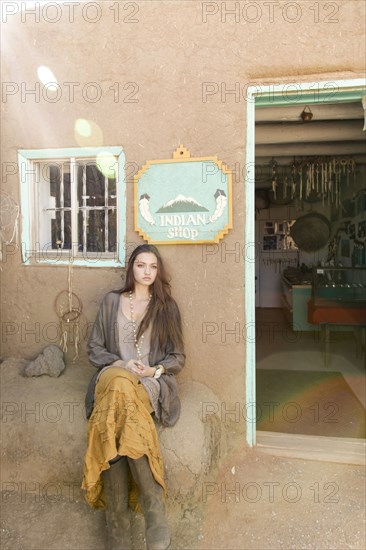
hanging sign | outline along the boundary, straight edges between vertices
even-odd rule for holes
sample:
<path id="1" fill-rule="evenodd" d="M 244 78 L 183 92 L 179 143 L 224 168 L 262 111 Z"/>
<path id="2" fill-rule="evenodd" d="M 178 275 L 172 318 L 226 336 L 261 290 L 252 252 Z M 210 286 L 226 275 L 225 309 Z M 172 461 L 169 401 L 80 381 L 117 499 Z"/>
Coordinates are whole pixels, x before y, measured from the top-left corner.
<path id="1" fill-rule="evenodd" d="M 165 244 L 196 244 L 219 241 L 232 227 L 232 174 L 226 165 L 215 157 L 191 158 L 188 150 L 182 146 L 173 153 L 173 159 L 153 161 L 148 161 L 134 177 L 135 207 L 135 229 L 148 243 Z"/>

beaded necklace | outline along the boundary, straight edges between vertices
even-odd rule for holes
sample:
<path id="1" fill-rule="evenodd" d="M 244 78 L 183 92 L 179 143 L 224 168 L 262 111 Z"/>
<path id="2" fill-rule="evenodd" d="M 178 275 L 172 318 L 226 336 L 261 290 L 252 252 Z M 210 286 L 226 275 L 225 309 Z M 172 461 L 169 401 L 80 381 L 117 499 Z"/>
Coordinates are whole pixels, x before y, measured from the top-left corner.
<path id="1" fill-rule="evenodd" d="M 129 294 L 130 310 L 130 314 L 133 331 L 134 339 L 138 361 L 141 361 L 142 355 L 142 349 L 144 336 L 144 332 L 141 336 L 139 341 L 138 343 L 137 336 L 137 324 L 134 318 L 134 314 L 132 296 L 132 291 L 130 291 Z M 146 310 L 148 309 L 150 301 L 152 297 L 150 293 Z"/>

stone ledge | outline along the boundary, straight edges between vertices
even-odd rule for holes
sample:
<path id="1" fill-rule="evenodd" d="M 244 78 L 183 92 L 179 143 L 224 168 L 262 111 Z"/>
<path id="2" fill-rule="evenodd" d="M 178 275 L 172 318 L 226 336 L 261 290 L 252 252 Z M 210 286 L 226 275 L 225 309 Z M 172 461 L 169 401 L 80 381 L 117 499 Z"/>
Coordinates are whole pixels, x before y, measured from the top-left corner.
<path id="1" fill-rule="evenodd" d="M 176 425 L 170 428 L 159 426 L 158 433 L 165 464 L 167 484 L 170 495 L 179 502 L 190 500 L 194 501 L 198 499 L 201 493 L 201 488 L 204 477 L 218 466 L 219 459 L 225 452 L 226 442 L 220 421 L 216 415 L 205 415 L 203 404 L 208 403 L 220 403 L 216 395 L 203 384 L 189 381 L 179 385 L 179 392 L 182 404 L 181 415 Z"/>
<path id="2" fill-rule="evenodd" d="M 40 483 L 81 483 L 86 440 L 86 421 L 84 407 L 85 392 L 89 381 L 95 371 L 88 366 L 69 365 L 58 379 L 45 376 L 34 378 L 23 378 L 22 373 L 26 361 L 18 358 L 8 358 L 0 366 L 2 402 L 2 436 L 3 442 L 2 459 L 3 479 Z M 182 408 L 180 419 L 173 428 L 158 427 L 159 438 L 165 463 L 169 497 L 178 503 L 197 500 L 201 492 L 201 483 L 206 475 L 217 466 L 220 456 L 225 451 L 225 439 L 222 425 L 217 417 L 211 414 L 203 419 L 203 403 L 219 403 L 217 397 L 204 384 L 188 381 L 179 385 Z"/>

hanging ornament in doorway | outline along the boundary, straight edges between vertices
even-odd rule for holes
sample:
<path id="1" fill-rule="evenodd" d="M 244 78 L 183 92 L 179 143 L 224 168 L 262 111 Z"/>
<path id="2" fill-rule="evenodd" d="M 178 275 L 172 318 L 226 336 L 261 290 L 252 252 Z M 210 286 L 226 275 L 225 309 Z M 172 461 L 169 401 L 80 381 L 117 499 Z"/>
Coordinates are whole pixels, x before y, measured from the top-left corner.
<path id="1" fill-rule="evenodd" d="M 306 106 L 300 115 L 304 123 L 305 122 L 309 122 L 312 120 L 313 116 L 313 114 L 309 106 Z"/>

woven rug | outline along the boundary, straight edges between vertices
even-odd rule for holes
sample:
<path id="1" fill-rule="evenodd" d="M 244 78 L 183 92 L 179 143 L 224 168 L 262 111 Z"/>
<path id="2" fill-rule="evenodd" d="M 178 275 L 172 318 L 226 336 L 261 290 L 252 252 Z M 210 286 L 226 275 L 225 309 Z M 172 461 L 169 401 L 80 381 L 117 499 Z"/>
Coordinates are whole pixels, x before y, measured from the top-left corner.
<path id="1" fill-rule="evenodd" d="M 327 436 L 334 437 L 366 438 L 365 424 L 365 409 L 345 380 L 340 372 L 332 372 L 273 370 L 257 369 L 256 374 L 257 400 L 257 430 L 298 434 Z"/>

